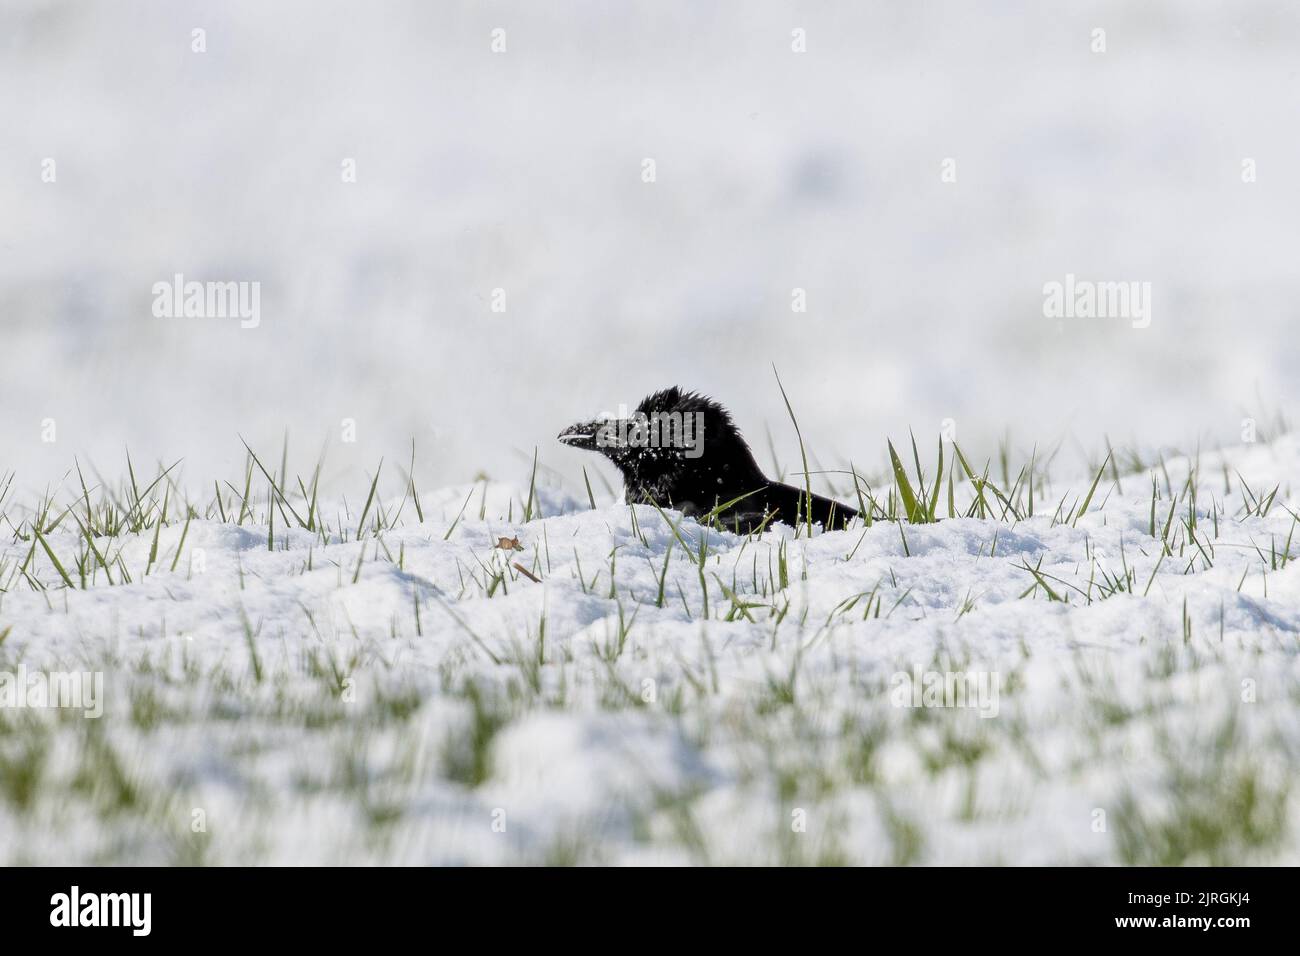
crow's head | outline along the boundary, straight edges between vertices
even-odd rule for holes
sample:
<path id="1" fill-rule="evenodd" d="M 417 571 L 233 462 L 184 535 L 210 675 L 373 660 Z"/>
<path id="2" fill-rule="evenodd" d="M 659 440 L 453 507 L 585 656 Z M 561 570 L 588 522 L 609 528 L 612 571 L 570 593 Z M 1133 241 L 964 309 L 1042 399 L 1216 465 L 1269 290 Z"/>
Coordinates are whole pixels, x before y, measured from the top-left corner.
<path id="1" fill-rule="evenodd" d="M 718 482 L 710 476 L 716 466 L 739 471 L 757 470 L 749 450 L 732 421 L 730 414 L 718 403 L 702 395 L 675 387 L 650 394 L 631 413 L 622 408 L 618 413 L 568 427 L 557 438 L 569 446 L 600 452 L 621 471 L 630 497 L 645 500 L 653 498 L 663 504 L 689 496 L 711 495 Z"/>

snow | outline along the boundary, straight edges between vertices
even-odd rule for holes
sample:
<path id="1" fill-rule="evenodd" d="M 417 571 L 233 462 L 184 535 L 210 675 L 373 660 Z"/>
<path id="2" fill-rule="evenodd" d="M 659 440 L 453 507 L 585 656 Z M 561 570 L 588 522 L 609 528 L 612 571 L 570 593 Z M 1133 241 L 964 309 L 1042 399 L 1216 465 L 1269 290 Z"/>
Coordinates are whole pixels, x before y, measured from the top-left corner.
<path id="1" fill-rule="evenodd" d="M 1 711 L 0 754 L 11 777 L 0 805 L 0 860 L 29 861 L 357 863 L 646 862 L 1060 863 L 1297 861 L 1294 783 L 1300 752 L 1297 563 L 1273 569 L 1292 530 L 1290 487 L 1300 471 L 1300 435 L 1224 452 L 1231 491 L 1217 455 L 1201 456 L 1197 539 L 1214 552 L 1208 569 L 1187 540 L 1157 566 L 1161 544 L 1150 536 L 1151 474 L 1106 478 L 1078 525 L 1053 524 L 1050 505 L 1024 521 L 954 518 L 901 529 L 891 522 L 806 538 L 781 525 L 750 541 L 646 506 L 590 508 L 556 488 L 539 489 L 543 517 L 520 521 L 527 488 L 483 484 L 423 494 L 424 522 L 398 497 L 384 504 L 402 522 L 358 543 L 278 526 L 269 551 L 264 506 L 243 526 L 193 519 L 175 572 L 168 570 L 184 526 L 174 521 L 160 532 L 156 568 L 144 576 L 153 533 L 116 538 L 132 583 L 66 589 L 39 548 L 29 569 L 45 590 L 11 582 L 0 600 L 0 669 L 102 670 L 106 712 L 97 722 L 48 710 Z M 892 689 L 926 673 L 981 675 L 996 688 L 995 707 L 914 705 Z M 1085 601 L 1088 578 L 1133 568 L 1136 592 Z M 1267 515 L 1247 517 L 1239 471 L 1256 495 L 1282 485 Z M 82 539 L 65 525 L 46 537 L 67 568 Z M 33 545 L 17 539 L 0 549 L 3 567 L 23 562 Z M 1037 568 L 1069 602 L 1050 601 L 1025 567 Z M 13 776 L 24 765 L 38 767 L 28 803 Z M 1092 482 L 1086 477 L 1052 486 L 1072 501 Z M 1170 487 L 1181 488 L 1190 463 L 1169 461 Z M 339 501 L 330 505 L 353 537 L 357 516 Z M 773 593 L 782 552 L 788 560 L 788 586 Z M 694 559 L 706 535 L 705 587 Z M 501 537 L 518 537 L 522 552 L 496 549 Z M 519 561 L 540 583 L 510 569 Z"/>
<path id="2" fill-rule="evenodd" d="M 1294 250 L 1300 125 L 1292 122 L 1299 23 L 1285 0 L 1058 3 L 792 4 L 770 0 L 545 5 L 471 0 L 369 6 L 320 0 L 64 4 L 12 0 L 0 6 L 6 149 L 0 151 L 0 478 L 17 475 L 0 507 L 0 667 L 102 673 L 104 717 L 0 706 L 0 862 L 1219 862 L 1296 862 L 1298 573 L 1288 556 L 1300 440 L 1272 420 L 1299 400 Z M 777 365 L 818 470 L 883 464 L 883 439 L 953 427 L 964 450 L 1062 448 L 1034 517 L 1018 521 L 958 519 L 803 537 L 779 527 L 755 541 L 709 532 L 703 570 L 687 555 L 705 532 L 602 494 L 609 466 L 551 439 L 565 426 L 673 384 L 707 393 L 728 406 L 765 467 L 801 460 L 771 365 Z M 43 491 L 75 501 L 74 462 L 118 488 L 124 447 L 137 464 L 184 461 L 172 477 L 202 512 L 214 479 L 242 488 L 242 438 L 307 476 L 322 445 L 322 536 L 268 517 L 265 484 L 242 525 L 205 517 L 148 532 L 100 540 L 115 562 L 81 587 L 75 561 L 85 546 L 68 516 L 45 537 L 78 586 L 68 589 L 29 527 Z M 1105 439 L 1142 451 L 1200 447 L 1198 549 L 1180 529 L 1180 499 L 1165 561 L 1151 531 L 1149 475 L 1107 479 L 1078 523 L 1051 520 L 1061 494 L 1076 503 L 1093 477 L 1083 462 Z M 179 275 L 200 282 L 258 282 L 259 322 L 153 315 L 153 286 Z M 1043 289 L 1066 279 L 1150 283 L 1150 321 L 1046 317 Z M 997 677 L 997 710 L 893 706 L 896 674 Z M 359 496 L 384 456 L 383 508 L 401 520 L 358 544 Z M 392 482 L 413 441 L 424 521 Z M 1161 515 L 1190 466 L 1156 468 Z M 538 519 L 521 521 L 535 449 L 540 449 Z M 1250 516 L 1238 471 L 1257 495 L 1281 486 L 1267 515 Z M 1136 591 L 1101 599 L 1096 582 L 1128 570 Z M 1028 568 L 1069 600 L 1052 602 Z"/>
<path id="3" fill-rule="evenodd" d="M 0 166 L 0 334 L 7 352 L 0 431 L 3 465 L 34 484 L 61 479 L 73 455 L 115 474 L 124 445 L 141 461 L 182 458 L 195 478 L 238 470 L 241 434 L 256 448 L 277 448 L 285 430 L 307 456 L 331 438 L 328 474 L 349 482 L 414 438 L 434 488 L 465 481 L 480 470 L 502 479 L 567 424 L 673 384 L 701 390 L 727 404 L 767 465 L 765 424 L 787 464 L 798 455 L 769 366 L 776 362 L 812 449 L 862 458 L 882 434 L 930 436 L 952 418 L 963 445 L 991 447 L 1003 434 L 1168 446 L 1238 442 L 1243 416 L 1260 420 L 1298 401 L 1293 239 L 1300 194 L 1288 169 L 1300 149 L 1300 125 L 1277 121 L 1290 113 L 1299 27 L 1289 2 L 1109 1 L 1070 7 L 1018 0 L 991 11 L 960 0 L 901 5 L 765 0 L 627 4 L 616 18 L 590 0 L 556 10 L 514 0 L 403 4 L 385 14 L 344 2 L 141 0 L 127 16 L 104 4 L 7 3 L 0 13 L 9 138 Z M 1151 282 L 1152 325 L 1134 330 L 1126 320 L 1045 319 L 1043 286 L 1072 274 L 1081 280 Z M 154 317 L 151 287 L 180 273 L 196 281 L 260 281 L 261 323 Z M 583 454 L 566 450 L 550 459 L 580 489 Z M 508 31 L 509 52 L 489 52 L 495 27 Z M 807 30 L 808 53 L 789 51 L 794 27 Z M 207 29 L 207 53 L 190 52 L 192 29 Z M 657 182 L 640 181 L 644 157 L 657 159 Z M 57 182 L 41 182 L 42 159 L 57 161 Z M 792 313 L 792 289 L 805 290 L 807 313 Z M 1257 182 L 1241 182 L 1244 158 L 1258 163 Z M 356 159 L 357 182 L 341 181 L 343 159 Z M 1090 52 L 1096 28 L 1107 30 L 1107 52 Z M 956 160 L 957 182 L 940 180 L 945 158 Z M 57 423 L 57 443 L 41 440 L 44 419 Z M 356 442 L 339 442 L 342 421 L 353 422 Z M 490 309 L 496 288 L 506 291 L 506 312 Z"/>

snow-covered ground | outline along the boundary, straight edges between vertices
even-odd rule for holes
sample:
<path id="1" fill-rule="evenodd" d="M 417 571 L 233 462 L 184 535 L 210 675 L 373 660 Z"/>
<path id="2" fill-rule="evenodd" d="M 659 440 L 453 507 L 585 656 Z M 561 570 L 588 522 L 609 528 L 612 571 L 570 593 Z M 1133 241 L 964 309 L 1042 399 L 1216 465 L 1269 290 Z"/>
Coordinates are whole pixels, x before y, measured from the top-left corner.
<path id="1" fill-rule="evenodd" d="M 1298 92 L 1300 23 L 1289 0 L 863 3 L 856 0 L 571 0 L 384 0 L 4 2 L 0 13 L 0 862 L 329 861 L 1297 862 L 1295 771 L 1300 752 L 1294 521 L 1300 438 L 1269 422 L 1300 402 L 1294 226 L 1300 219 Z M 673 384 L 704 391 L 728 405 L 765 466 L 800 460 L 771 365 L 787 386 L 817 471 L 860 467 L 886 501 L 884 437 L 951 435 L 1014 501 L 965 517 L 918 525 L 889 522 L 811 538 L 782 527 L 750 540 L 616 502 L 607 465 L 550 441 L 563 426 Z M 154 314 L 154 285 L 174 278 L 260 284 L 258 322 Z M 1151 284 L 1144 320 L 1048 317 L 1043 287 L 1068 279 Z M 103 716 L 4 704 L 5 680 L 57 672 L 103 674 Z M 976 707 L 899 706 L 929 673 L 968 681 Z M 240 437 L 289 478 L 278 505 Z M 1077 514 L 1109 445 L 1120 463 Z M 419 507 L 399 476 L 413 440 Z M 1014 478 L 1038 441 L 1032 493 Z M 1175 451 L 1205 448 L 1194 483 Z M 968 513 L 973 487 L 957 482 L 956 511 Z M 159 460 L 184 463 L 151 487 Z M 307 458 L 326 445 L 318 484 Z"/>
<path id="2" fill-rule="evenodd" d="M 103 672 L 102 717 L 71 709 L 0 707 L 0 862 L 498 863 L 503 862 L 1201 863 L 1300 862 L 1300 564 L 1291 559 L 1300 435 L 1202 456 L 1192 483 L 1185 458 L 1103 479 L 1080 516 L 1092 479 L 1036 481 L 1033 516 L 1022 484 L 1012 513 L 903 525 L 893 521 L 809 538 L 782 525 L 752 539 L 702 527 L 669 511 L 579 501 L 554 488 L 481 483 L 418 495 L 351 496 L 322 507 L 293 492 L 270 520 L 267 480 L 256 468 L 248 513 L 238 504 L 242 481 L 223 486 L 222 506 L 196 495 L 188 523 L 167 482 L 113 493 L 134 532 L 85 536 L 113 513 L 63 489 L 53 507 L 7 499 L 0 577 L 0 673 Z M 960 676 L 966 697 L 936 695 L 930 674 Z M 973 488 L 960 482 L 953 497 L 963 513 Z"/>

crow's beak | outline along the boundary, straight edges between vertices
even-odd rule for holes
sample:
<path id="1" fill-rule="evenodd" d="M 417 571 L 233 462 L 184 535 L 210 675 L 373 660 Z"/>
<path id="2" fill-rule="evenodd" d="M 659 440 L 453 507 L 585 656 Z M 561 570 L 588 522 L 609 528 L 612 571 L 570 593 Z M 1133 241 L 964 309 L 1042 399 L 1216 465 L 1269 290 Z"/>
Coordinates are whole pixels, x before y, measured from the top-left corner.
<path id="1" fill-rule="evenodd" d="M 588 450 L 597 450 L 597 433 L 603 423 L 596 421 L 576 424 L 565 429 L 557 436 L 559 441 L 571 447 L 580 448 Z"/>

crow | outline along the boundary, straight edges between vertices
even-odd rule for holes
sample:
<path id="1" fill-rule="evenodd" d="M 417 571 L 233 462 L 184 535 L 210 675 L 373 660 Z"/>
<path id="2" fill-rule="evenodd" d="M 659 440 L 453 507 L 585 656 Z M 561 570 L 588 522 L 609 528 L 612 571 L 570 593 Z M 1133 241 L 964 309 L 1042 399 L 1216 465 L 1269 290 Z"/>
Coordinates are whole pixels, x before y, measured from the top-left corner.
<path id="1" fill-rule="evenodd" d="M 778 519 L 794 527 L 810 518 L 828 530 L 841 529 L 860 512 L 834 500 L 766 478 L 727 410 L 707 396 L 673 387 L 653 393 L 642 401 L 630 416 L 599 419 L 569 426 L 556 437 L 566 445 L 598 452 L 608 458 L 622 473 L 627 502 L 670 507 L 697 518 L 712 515 L 726 528 L 750 533 Z"/>

